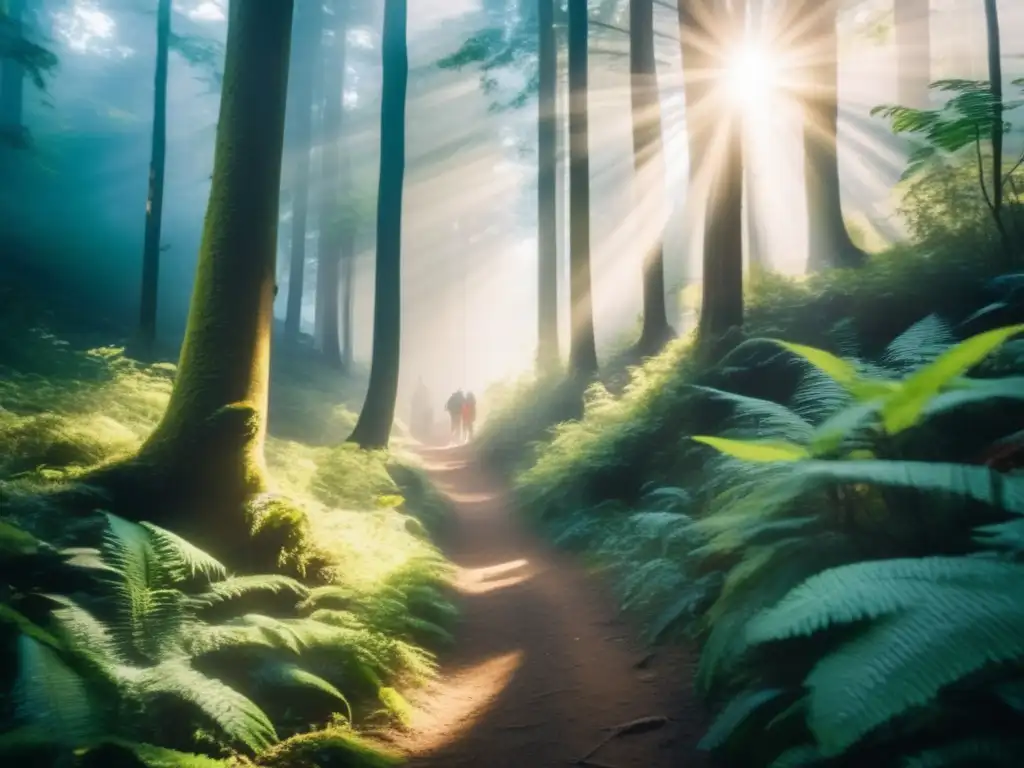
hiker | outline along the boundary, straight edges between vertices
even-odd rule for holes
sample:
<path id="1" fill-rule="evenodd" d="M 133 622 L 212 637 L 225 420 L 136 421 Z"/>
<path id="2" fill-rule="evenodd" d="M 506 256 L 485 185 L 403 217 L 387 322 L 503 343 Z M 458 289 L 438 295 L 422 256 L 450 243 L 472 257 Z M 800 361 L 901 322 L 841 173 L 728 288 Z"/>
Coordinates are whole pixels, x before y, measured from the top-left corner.
<path id="1" fill-rule="evenodd" d="M 474 434 L 474 425 L 476 417 L 476 402 L 475 395 L 470 391 L 464 398 L 462 409 L 462 420 L 466 443 L 472 441 Z"/>
<path id="2" fill-rule="evenodd" d="M 461 442 L 462 434 L 462 410 L 465 397 L 461 389 L 453 393 L 449 398 L 444 408 L 449 414 L 451 422 L 451 438 L 450 443 L 455 444 Z"/>

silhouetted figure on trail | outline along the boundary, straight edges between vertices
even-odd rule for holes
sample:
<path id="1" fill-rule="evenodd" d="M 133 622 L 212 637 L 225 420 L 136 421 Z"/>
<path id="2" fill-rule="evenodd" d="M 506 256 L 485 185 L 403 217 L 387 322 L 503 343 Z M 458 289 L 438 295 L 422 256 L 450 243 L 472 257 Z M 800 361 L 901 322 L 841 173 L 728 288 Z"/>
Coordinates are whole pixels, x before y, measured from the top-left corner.
<path id="1" fill-rule="evenodd" d="M 451 443 L 456 444 L 460 443 L 462 439 L 463 424 L 462 419 L 462 411 L 465 398 L 464 394 L 461 389 L 453 393 L 449 398 L 444 409 L 449 413 L 451 424 Z"/>
<path id="2" fill-rule="evenodd" d="M 412 436 L 422 442 L 429 442 L 433 436 L 434 416 L 431 403 L 432 399 L 430 393 L 421 377 L 418 377 L 417 384 L 412 397 L 410 422 Z"/>
<path id="3" fill-rule="evenodd" d="M 466 442 L 472 440 L 474 435 L 474 426 L 476 418 L 476 399 L 474 393 L 470 392 L 464 397 L 462 408 L 462 424 Z"/>

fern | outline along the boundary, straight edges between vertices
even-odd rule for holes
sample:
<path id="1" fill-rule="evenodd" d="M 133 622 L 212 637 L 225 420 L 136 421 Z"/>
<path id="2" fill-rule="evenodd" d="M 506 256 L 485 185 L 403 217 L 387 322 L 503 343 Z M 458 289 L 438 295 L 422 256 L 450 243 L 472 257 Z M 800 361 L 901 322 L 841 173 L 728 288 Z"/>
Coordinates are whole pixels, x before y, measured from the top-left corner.
<path id="1" fill-rule="evenodd" d="M 52 741 L 69 746 L 90 742 L 102 732 L 102 723 L 95 704 L 90 698 L 84 680 L 70 668 L 53 648 L 24 633 L 18 638 L 16 647 L 19 669 L 12 693 L 16 717 L 19 721 L 41 729 Z"/>
<path id="2" fill-rule="evenodd" d="M 876 620 L 866 632 L 819 661 L 806 680 L 809 696 L 808 723 L 825 755 L 838 755 L 876 728 L 911 709 L 927 704 L 944 688 L 989 665 L 1024 659 L 1024 605 L 1018 598 L 1024 586 L 1024 566 L 970 558 L 923 558 L 852 564 L 821 573 L 794 590 L 775 607 L 752 619 L 745 632 L 749 643 L 765 643 L 811 634 L 839 624 Z"/>
<path id="3" fill-rule="evenodd" d="M 323 678 L 306 670 L 294 663 L 275 660 L 267 660 L 258 667 L 253 676 L 257 683 L 267 684 L 276 687 L 289 687 L 302 688 L 318 691 L 340 702 L 344 707 L 348 721 L 352 722 L 352 708 L 346 697 L 333 685 Z"/>
<path id="4" fill-rule="evenodd" d="M 178 700 L 187 702 L 217 725 L 232 742 L 246 747 L 253 752 L 259 752 L 278 740 L 273 726 L 262 709 L 245 696 L 219 680 L 207 676 L 194 669 L 184 660 L 173 659 L 144 670 L 122 670 L 136 695 L 143 699 L 163 695 L 171 696 Z"/>

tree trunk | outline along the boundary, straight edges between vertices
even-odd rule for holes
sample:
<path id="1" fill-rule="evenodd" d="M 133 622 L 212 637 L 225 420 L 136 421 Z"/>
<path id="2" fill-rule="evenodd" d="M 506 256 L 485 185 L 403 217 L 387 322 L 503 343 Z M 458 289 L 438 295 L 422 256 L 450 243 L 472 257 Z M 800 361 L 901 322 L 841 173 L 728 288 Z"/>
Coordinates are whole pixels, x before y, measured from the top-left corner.
<path id="1" fill-rule="evenodd" d="M 143 353 L 151 353 L 155 341 L 158 298 L 162 213 L 164 190 L 166 146 L 166 113 L 169 45 L 171 30 L 171 0 L 160 0 L 157 9 L 157 37 L 152 136 L 145 223 L 140 308 L 140 341 Z"/>
<path id="2" fill-rule="evenodd" d="M 1003 199 L 1003 180 L 1002 161 L 1004 137 L 1003 132 L 1003 98 L 1000 29 L 997 0 L 985 0 L 985 8 L 988 54 L 988 73 L 993 101 L 993 116 L 991 132 L 992 154 L 992 203 L 994 216 L 1000 222 Z"/>
<path id="3" fill-rule="evenodd" d="M 862 266 L 867 256 L 853 243 L 846 228 L 842 212 L 837 143 L 838 117 L 838 44 L 836 28 L 836 0 L 796 0 L 800 5 L 800 20 L 806 27 L 803 47 L 808 51 L 807 58 L 804 109 L 805 186 L 807 202 L 808 232 L 808 271 L 817 271 L 831 267 L 851 268 Z"/>
<path id="4" fill-rule="evenodd" d="M 930 0 L 900 0 L 894 3 L 895 40 L 897 53 L 898 103 L 904 106 L 925 110 L 929 104 L 929 85 L 931 81 Z"/>
<path id="5" fill-rule="evenodd" d="M 714 63 L 709 48 L 712 43 L 712 20 L 707 0 L 678 0 L 677 6 L 684 87 L 685 120 L 688 155 L 688 180 L 686 202 L 688 224 L 701 230 L 701 242 L 706 241 L 706 202 L 698 193 L 706 183 L 705 179 L 710 169 L 703 164 L 709 157 L 713 122 L 708 115 L 701 116 L 701 110 L 708 111 L 712 89 L 707 75 Z"/>
<path id="6" fill-rule="evenodd" d="M 24 69 L 18 58 L 13 56 L 0 59 L 0 136 L 9 136 L 14 142 L 19 143 L 24 140 L 25 132 L 23 113 Z M 24 33 L 24 14 L 27 0 L 8 0 L 6 11 L 7 26 L 11 35 L 19 39 Z"/>
<path id="7" fill-rule="evenodd" d="M 323 170 L 320 225 L 321 231 L 320 247 L 318 251 L 320 272 L 323 282 L 318 282 L 317 299 L 323 303 L 323 318 L 322 353 L 328 365 L 341 369 L 343 365 L 340 336 L 339 299 L 341 284 L 341 266 L 343 238 L 343 218 L 347 213 L 343 208 L 343 157 L 341 144 L 343 139 L 343 94 L 347 61 L 347 37 L 350 3 L 346 0 L 334 0 L 334 39 L 326 57 L 323 80 L 325 95 L 323 139 Z"/>
<path id="8" fill-rule="evenodd" d="M 560 362 L 558 316 L 557 144 L 557 94 L 558 64 L 557 41 L 554 25 L 554 0 L 538 0 L 537 16 L 539 35 L 538 166 L 538 341 L 537 364 L 541 371 L 556 371 Z"/>
<path id="9" fill-rule="evenodd" d="M 596 376 L 598 371 L 592 298 L 590 255 L 590 179 L 588 117 L 588 17 L 586 0 L 568 0 L 568 40 L 570 151 L 570 286 L 571 321 L 569 368 L 571 375 L 584 379 Z"/>
<path id="10" fill-rule="evenodd" d="M 664 271 L 663 234 L 667 219 L 661 118 L 654 43 L 653 0 L 630 0 L 630 51 L 632 118 L 634 157 L 634 207 L 640 210 L 646 195 L 656 209 L 657 239 L 645 254 L 643 270 L 643 318 L 641 336 L 637 344 L 637 349 L 646 354 L 655 354 L 673 334 L 667 318 Z M 644 194 L 647 183 L 653 188 L 649 196 Z"/>
<path id="11" fill-rule="evenodd" d="M 743 116 L 715 100 L 716 87 L 726 67 L 730 36 L 742 32 L 738 18 L 729 19 L 726 12 L 699 0 L 680 0 L 678 7 L 685 82 L 685 92 L 690 158 L 690 195 L 699 194 L 704 185 L 709 185 L 704 218 L 702 298 L 697 336 L 703 343 L 712 343 L 743 323 Z M 723 152 L 712 152 L 712 134 L 723 134 Z M 721 156 L 720 165 L 700 167 L 705 158 L 717 163 Z"/>
<path id="12" fill-rule="evenodd" d="M 378 193 L 377 222 L 377 247 L 372 361 L 367 396 L 357 423 L 349 440 L 364 449 L 387 448 L 395 410 L 399 376 L 401 327 L 401 247 L 403 194 L 405 163 L 405 117 L 408 76 L 407 21 L 407 0 L 385 0 L 385 10 L 382 47 L 383 69 L 381 120 L 381 154 Z"/>
<path id="13" fill-rule="evenodd" d="M 105 493 L 96 506 L 168 526 L 230 563 L 255 558 L 248 539 L 253 527 L 245 512 L 245 501 L 266 489 L 264 454 L 274 293 L 276 245 L 289 51 L 293 3 L 288 1 L 234 0 L 231 4 L 211 191 L 205 221 L 187 327 L 173 390 L 164 417 L 133 459 L 98 470 L 82 482 Z"/>
<path id="14" fill-rule="evenodd" d="M 342 366 L 345 371 L 351 371 L 354 358 L 354 308 L 355 252 L 357 231 L 353 223 L 343 235 L 342 242 L 340 267 L 341 297 L 341 340 Z"/>
<path id="15" fill-rule="evenodd" d="M 297 155 L 293 170 L 292 195 L 292 222 L 288 290 L 285 324 L 285 338 L 292 343 L 297 342 L 300 333 L 304 285 L 307 227 L 310 189 L 312 133 L 312 117 L 315 72 L 322 48 L 321 41 L 323 21 L 321 0 L 308 0 L 300 5 L 296 18 L 298 30 L 297 40 L 302 47 L 294 59 L 294 82 L 289 94 L 289 101 L 294 123 L 294 139 Z"/>

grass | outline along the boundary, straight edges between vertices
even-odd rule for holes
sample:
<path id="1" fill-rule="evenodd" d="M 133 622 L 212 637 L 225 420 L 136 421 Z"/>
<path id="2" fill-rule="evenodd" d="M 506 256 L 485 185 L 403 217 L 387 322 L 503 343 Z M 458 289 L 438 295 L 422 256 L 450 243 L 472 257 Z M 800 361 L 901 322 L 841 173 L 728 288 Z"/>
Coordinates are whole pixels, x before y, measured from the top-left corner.
<path id="1" fill-rule="evenodd" d="M 361 387 L 321 367 L 309 366 L 302 377 L 294 372 L 299 363 L 287 359 L 273 371 L 270 433 L 265 447 L 273 491 L 261 504 L 275 514 L 302 515 L 323 566 L 318 578 L 340 589 L 348 609 L 370 628 L 426 649 L 449 643 L 454 611 L 447 595 L 448 564 L 431 541 L 431 534 L 443 523 L 446 505 L 412 455 L 363 452 L 341 442 L 354 421 L 351 403 L 337 402 L 338 392 L 355 400 Z M 7 303 L 0 297 L 0 497 L 17 497 L 72 479 L 106 462 L 131 454 L 156 424 L 169 398 L 175 365 L 167 363 L 143 364 L 126 356 L 121 348 L 102 344 L 103 336 L 60 327 L 60 318 L 41 314 L 21 290 L 16 298 L 12 289 Z M 310 724 L 314 731 L 287 739 L 267 753 L 254 758 L 259 765 L 293 768 L 316 765 L 373 766 L 394 764 L 394 758 L 360 740 L 350 723 L 330 725 L 323 731 Z M 362 728 L 402 720 L 405 702 L 392 686 L 403 688 L 420 684 L 432 675 L 430 662 L 424 665 L 417 654 L 391 668 L 378 682 L 380 701 L 352 702 L 355 712 L 363 714 Z M 192 763 L 175 762 L 155 749 L 134 757 L 147 765 L 206 765 L 209 759 L 197 755 Z M 357 657 L 373 649 L 351 649 Z M 32 514 L 48 515 L 44 507 Z"/>

